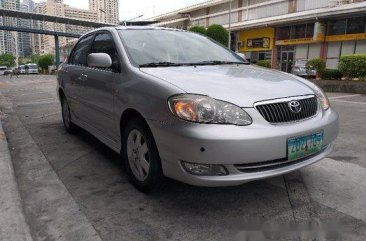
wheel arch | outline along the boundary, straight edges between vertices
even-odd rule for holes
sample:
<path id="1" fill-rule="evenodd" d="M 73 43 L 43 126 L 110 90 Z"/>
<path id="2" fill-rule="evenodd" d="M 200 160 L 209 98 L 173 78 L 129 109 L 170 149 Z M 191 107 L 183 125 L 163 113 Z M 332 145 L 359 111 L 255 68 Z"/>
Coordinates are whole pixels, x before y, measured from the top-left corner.
<path id="1" fill-rule="evenodd" d="M 123 132 L 128 122 L 129 121 L 133 118 L 138 118 L 142 120 L 146 126 L 149 133 L 152 137 L 155 145 L 156 145 L 155 138 L 148 123 L 142 114 L 135 109 L 131 108 L 127 108 L 122 114 L 120 120 L 120 127 L 121 145 L 121 150 L 122 152 L 123 138 Z"/>

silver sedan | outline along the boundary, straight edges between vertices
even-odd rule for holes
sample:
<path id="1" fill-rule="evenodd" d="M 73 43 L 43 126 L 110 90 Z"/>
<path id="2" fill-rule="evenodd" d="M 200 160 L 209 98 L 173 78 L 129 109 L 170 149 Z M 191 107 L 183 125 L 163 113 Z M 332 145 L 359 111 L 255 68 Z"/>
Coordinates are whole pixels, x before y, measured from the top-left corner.
<path id="1" fill-rule="evenodd" d="M 296 60 L 295 63 L 292 68 L 291 73 L 298 76 L 307 77 L 315 77 L 316 75 L 316 70 L 312 68 L 308 68 L 307 65 L 308 60 L 304 59 L 302 60 Z"/>
<path id="2" fill-rule="evenodd" d="M 251 65 L 232 51 L 201 35 L 180 30 L 148 27 L 110 27 L 93 31 L 80 38 L 66 62 L 61 65 L 58 72 L 58 93 L 61 101 L 64 126 L 68 132 L 75 133 L 80 127 L 91 133 L 116 152 L 120 153 L 132 182 L 142 192 L 151 192 L 162 186 L 167 177 L 194 185 L 205 186 L 229 186 L 288 173 L 316 162 L 326 157 L 332 151 L 332 143 L 338 135 L 338 115 L 330 106 L 327 97 L 319 87 L 297 76 Z"/>

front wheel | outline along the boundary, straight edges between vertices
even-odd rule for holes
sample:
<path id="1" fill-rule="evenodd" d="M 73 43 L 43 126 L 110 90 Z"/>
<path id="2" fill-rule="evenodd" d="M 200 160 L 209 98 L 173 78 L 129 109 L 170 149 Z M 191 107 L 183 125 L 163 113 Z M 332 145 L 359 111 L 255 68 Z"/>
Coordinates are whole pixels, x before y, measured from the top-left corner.
<path id="1" fill-rule="evenodd" d="M 158 190 L 162 185 L 165 179 L 162 171 L 161 162 L 155 142 L 146 124 L 139 118 L 133 118 L 128 122 L 124 131 L 122 145 L 122 153 L 125 160 L 126 168 L 131 181 L 136 188 L 142 192 L 147 193 Z"/>
<path id="2" fill-rule="evenodd" d="M 65 128 L 68 133 L 73 134 L 77 133 L 78 129 L 76 125 L 72 123 L 71 119 L 71 115 L 69 106 L 67 101 L 65 97 L 64 96 L 61 100 L 62 114 L 63 123 Z"/>

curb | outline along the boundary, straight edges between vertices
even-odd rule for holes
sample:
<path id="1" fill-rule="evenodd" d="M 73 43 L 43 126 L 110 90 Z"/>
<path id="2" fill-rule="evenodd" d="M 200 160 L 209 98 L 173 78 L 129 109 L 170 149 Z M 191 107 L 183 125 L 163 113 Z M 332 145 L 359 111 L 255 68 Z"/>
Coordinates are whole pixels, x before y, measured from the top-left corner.
<path id="1" fill-rule="evenodd" d="M 30 229 L 26 221 L 22 206 L 21 200 L 15 176 L 12 162 L 10 154 L 6 137 L 2 127 L 1 120 L 0 118 L 0 193 L 0 240 L 17 241 L 32 241 L 33 239 L 31 235 Z M 0 116 L 1 118 L 1 111 Z"/>

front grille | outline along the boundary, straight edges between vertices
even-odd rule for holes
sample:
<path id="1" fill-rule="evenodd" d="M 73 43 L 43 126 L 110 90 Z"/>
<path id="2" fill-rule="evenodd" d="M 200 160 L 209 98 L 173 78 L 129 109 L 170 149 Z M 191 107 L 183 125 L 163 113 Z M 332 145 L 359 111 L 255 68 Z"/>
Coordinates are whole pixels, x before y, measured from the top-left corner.
<path id="1" fill-rule="evenodd" d="M 295 113 L 290 110 L 289 103 L 291 101 L 277 102 L 278 103 L 260 104 L 255 107 L 260 113 L 268 122 L 273 123 L 281 123 L 297 121 L 309 118 L 317 114 L 318 108 L 318 103 L 316 97 L 309 97 L 311 98 L 299 99 L 295 100 L 300 103 L 301 110 L 299 113 Z"/>

